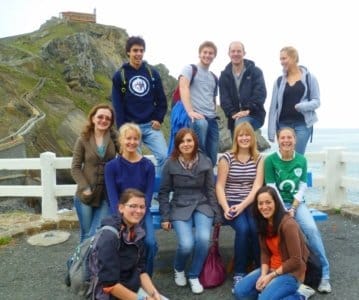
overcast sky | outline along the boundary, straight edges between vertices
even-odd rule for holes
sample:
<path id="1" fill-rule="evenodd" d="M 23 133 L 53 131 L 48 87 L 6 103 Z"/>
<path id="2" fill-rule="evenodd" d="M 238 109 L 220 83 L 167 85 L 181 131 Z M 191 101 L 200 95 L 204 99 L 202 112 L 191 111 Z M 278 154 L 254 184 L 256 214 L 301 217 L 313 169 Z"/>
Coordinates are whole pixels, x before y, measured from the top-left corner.
<path id="1" fill-rule="evenodd" d="M 251 59 L 263 70 L 268 91 L 266 106 L 268 110 L 273 83 L 281 73 L 281 67 L 279 63 L 279 50 L 284 46 L 292 45 L 299 50 L 300 64 L 305 65 L 318 79 L 321 92 L 321 106 L 318 111 L 319 121 L 316 126 L 323 128 L 358 128 L 359 79 L 356 72 L 359 68 L 358 55 L 359 51 L 358 38 L 359 19 L 356 1 L 346 0 L 246 0 L 183 0 L 179 1 L 165 0 L 57 0 L 0 0 L 0 38 L 34 31 L 53 16 L 58 17 L 61 11 L 74 11 L 90 13 L 96 8 L 97 14 L 97 23 L 116 26 L 125 29 L 129 35 L 142 35 L 146 41 L 147 45 L 145 57 L 151 64 L 162 63 L 166 65 L 172 75 L 176 77 L 185 64 L 198 62 L 198 45 L 205 40 L 212 40 L 218 46 L 218 54 L 211 68 L 218 76 L 229 60 L 227 53 L 229 43 L 234 40 L 241 40 L 246 46 L 246 58 Z"/>

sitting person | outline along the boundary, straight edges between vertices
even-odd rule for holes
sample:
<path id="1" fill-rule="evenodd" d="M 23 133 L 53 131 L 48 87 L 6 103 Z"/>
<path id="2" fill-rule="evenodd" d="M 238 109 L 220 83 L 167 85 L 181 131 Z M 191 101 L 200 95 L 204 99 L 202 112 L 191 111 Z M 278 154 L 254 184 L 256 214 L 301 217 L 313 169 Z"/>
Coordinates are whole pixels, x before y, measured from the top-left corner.
<path id="1" fill-rule="evenodd" d="M 283 299 L 304 299 L 297 291 L 300 285 L 304 280 L 306 268 L 306 263 L 309 253 L 305 243 L 305 239 L 298 225 L 288 212 L 284 208 L 278 195 L 275 189 L 269 186 L 265 186 L 260 188 L 255 196 L 255 202 L 253 208 L 253 214 L 258 226 L 259 238 L 261 253 L 261 267 L 253 271 L 236 284 L 234 291 L 236 300 L 245 299 L 264 299 L 276 300 Z"/>
<path id="2" fill-rule="evenodd" d="M 159 203 L 159 210 L 162 217 L 161 227 L 167 231 L 173 227 L 176 233 L 178 244 L 175 256 L 174 265 L 174 279 L 177 286 L 184 286 L 188 283 L 185 274 L 185 267 L 187 262 L 192 258 L 187 275 L 193 294 L 199 294 L 203 292 L 203 287 L 199 281 L 199 276 L 208 253 L 211 234 L 211 230 L 213 223 L 219 223 L 221 219 L 221 215 L 218 204 L 215 197 L 213 167 L 209 158 L 199 151 L 199 144 L 197 136 L 193 130 L 188 128 L 182 128 L 177 132 L 174 143 L 174 148 L 170 158 L 166 162 L 163 169 L 158 199 Z M 169 196 L 173 192 L 172 200 Z"/>
<path id="3" fill-rule="evenodd" d="M 296 140 L 295 131 L 291 128 L 283 127 L 277 133 L 277 138 L 279 151 L 272 154 L 267 157 L 264 164 L 265 183 L 277 189 L 285 207 L 289 210 L 290 214 L 294 217 L 307 239 L 308 247 L 320 260 L 322 267 L 322 279 L 317 291 L 327 293 L 331 292 L 329 265 L 320 233 L 312 216 L 304 200 L 304 193 L 307 187 L 307 162 L 305 157 L 295 151 Z"/>
<path id="4" fill-rule="evenodd" d="M 160 300 L 161 298 L 149 275 L 145 272 L 145 263 L 146 259 L 144 242 L 145 232 L 140 225 L 146 211 L 145 195 L 137 189 L 126 189 L 122 194 L 119 202 L 118 209 L 119 214 L 106 218 L 102 222 L 102 226 L 109 225 L 118 229 L 120 238 L 116 237 L 112 232 L 106 230 L 101 234 L 97 243 L 97 259 L 99 268 L 98 275 L 99 285 L 92 296 L 97 298 L 99 294 L 104 293 L 111 294 L 110 299 L 143 300 Z M 150 296 L 140 296 L 138 293 L 140 286 Z"/>
<path id="5" fill-rule="evenodd" d="M 224 154 L 219 160 L 217 176 L 216 191 L 218 201 L 222 208 L 224 213 L 224 223 L 230 225 L 235 231 L 234 254 L 234 269 L 233 286 L 246 275 L 248 266 L 254 261 L 255 267 L 259 267 L 260 263 L 259 256 L 259 248 L 257 230 L 254 220 L 250 211 L 254 200 L 254 196 L 257 191 L 263 184 L 263 161 L 262 157 L 257 150 L 256 136 L 252 127 L 249 122 L 242 122 L 235 128 L 232 149 Z"/>

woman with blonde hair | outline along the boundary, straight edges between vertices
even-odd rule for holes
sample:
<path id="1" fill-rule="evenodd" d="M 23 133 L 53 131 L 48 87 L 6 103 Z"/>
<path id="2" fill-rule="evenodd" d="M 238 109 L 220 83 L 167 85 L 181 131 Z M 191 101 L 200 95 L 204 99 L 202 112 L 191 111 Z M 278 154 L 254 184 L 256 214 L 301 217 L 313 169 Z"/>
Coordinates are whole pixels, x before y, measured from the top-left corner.
<path id="1" fill-rule="evenodd" d="M 248 266 L 254 258 L 255 265 L 259 267 L 259 248 L 257 232 L 255 223 L 250 212 L 250 208 L 254 200 L 254 196 L 256 192 L 263 184 L 263 159 L 257 149 L 257 144 L 255 134 L 253 128 L 248 122 L 240 123 L 234 130 L 233 145 L 231 150 L 223 154 L 219 161 L 218 166 L 216 189 L 217 198 L 219 203 L 223 210 L 224 222 L 230 225 L 235 231 L 234 254 L 234 268 L 233 287 L 246 275 Z"/>
<path id="2" fill-rule="evenodd" d="M 80 242 L 89 237 L 95 234 L 97 227 L 99 227 L 101 219 L 109 214 L 109 206 L 105 188 L 104 187 L 104 164 L 115 157 L 116 153 L 116 143 L 114 140 L 115 132 L 111 129 L 114 122 L 114 113 L 112 107 L 107 104 L 98 104 L 91 109 L 88 115 L 87 122 L 75 144 L 73 151 L 73 157 L 71 169 L 72 176 L 77 185 L 76 194 L 74 198 L 74 204 L 78 217 L 80 225 Z"/>
<path id="3" fill-rule="evenodd" d="M 280 50 L 280 62 L 283 68 L 283 75 L 278 78 L 274 84 L 273 89 L 271 102 L 268 117 L 268 139 L 272 142 L 274 142 L 277 130 L 284 127 L 289 127 L 293 129 L 297 137 L 296 152 L 304 154 L 309 139 L 313 132 L 313 125 L 318 119 L 315 111 L 320 105 L 320 96 L 318 83 L 316 78 L 306 67 L 298 65 L 299 59 L 298 51 L 293 47 L 285 47 Z"/>
<path id="4" fill-rule="evenodd" d="M 146 271 L 152 277 L 154 258 L 157 252 L 157 246 L 151 212 L 150 212 L 155 176 L 155 169 L 154 165 L 150 160 L 139 153 L 138 148 L 140 146 L 142 134 L 139 126 L 134 123 L 125 123 L 120 127 L 118 141 L 120 148 L 119 155 L 114 159 L 107 163 L 105 167 L 105 179 L 107 191 L 109 199 L 111 213 L 114 215 L 118 214 L 118 206 L 119 198 L 123 191 L 128 188 L 134 188 L 139 190 L 145 194 L 146 198 L 146 212 L 143 220 L 143 224 L 146 231 L 146 235 L 145 242 L 147 250 Z"/>

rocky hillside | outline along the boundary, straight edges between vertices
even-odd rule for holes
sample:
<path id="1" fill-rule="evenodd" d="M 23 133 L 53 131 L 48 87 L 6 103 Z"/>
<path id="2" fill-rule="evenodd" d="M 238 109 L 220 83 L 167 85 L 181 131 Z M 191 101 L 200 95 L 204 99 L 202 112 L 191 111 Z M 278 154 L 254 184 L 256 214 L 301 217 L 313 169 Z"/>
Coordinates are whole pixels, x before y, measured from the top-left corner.
<path id="1" fill-rule="evenodd" d="M 110 101 L 111 83 L 111 78 L 116 69 L 126 60 L 125 45 L 128 35 L 123 29 L 97 24 L 66 23 L 60 19 L 54 18 L 42 25 L 39 30 L 29 34 L 0 39 L 0 140 L 4 141 L 8 137 L 25 134 L 28 156 L 35 156 L 44 151 L 52 151 L 60 155 L 71 155 L 73 145 L 85 119 L 87 111 L 96 103 Z M 164 86 L 168 97 L 175 86 L 176 82 L 164 65 L 155 65 L 162 77 Z"/>

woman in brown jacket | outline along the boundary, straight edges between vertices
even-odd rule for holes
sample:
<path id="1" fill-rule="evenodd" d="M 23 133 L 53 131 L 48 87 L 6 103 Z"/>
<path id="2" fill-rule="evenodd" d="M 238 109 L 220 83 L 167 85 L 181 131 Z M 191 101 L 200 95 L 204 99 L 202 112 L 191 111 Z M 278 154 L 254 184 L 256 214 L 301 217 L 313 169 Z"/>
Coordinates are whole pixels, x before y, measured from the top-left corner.
<path id="1" fill-rule="evenodd" d="M 255 198 L 255 204 L 253 207 L 253 213 L 258 225 L 261 253 L 261 267 L 253 271 L 236 284 L 234 292 L 236 299 L 269 299 L 273 300 L 280 299 L 304 299 L 297 291 L 299 286 L 304 279 L 306 268 L 306 263 L 309 253 L 305 243 L 304 237 L 295 221 L 284 208 L 275 189 L 268 186 L 264 186 L 257 191 Z"/>
<path id="2" fill-rule="evenodd" d="M 114 122 L 114 113 L 112 107 L 106 104 L 98 104 L 93 107 L 89 113 L 87 123 L 81 133 L 74 146 L 71 173 L 73 178 L 77 184 L 77 190 L 74 199 L 74 204 L 78 217 L 80 225 L 80 242 L 93 235 L 100 224 L 101 219 L 109 214 L 109 207 L 104 184 L 104 164 L 116 156 L 116 134 L 112 130 L 112 126 Z"/>

